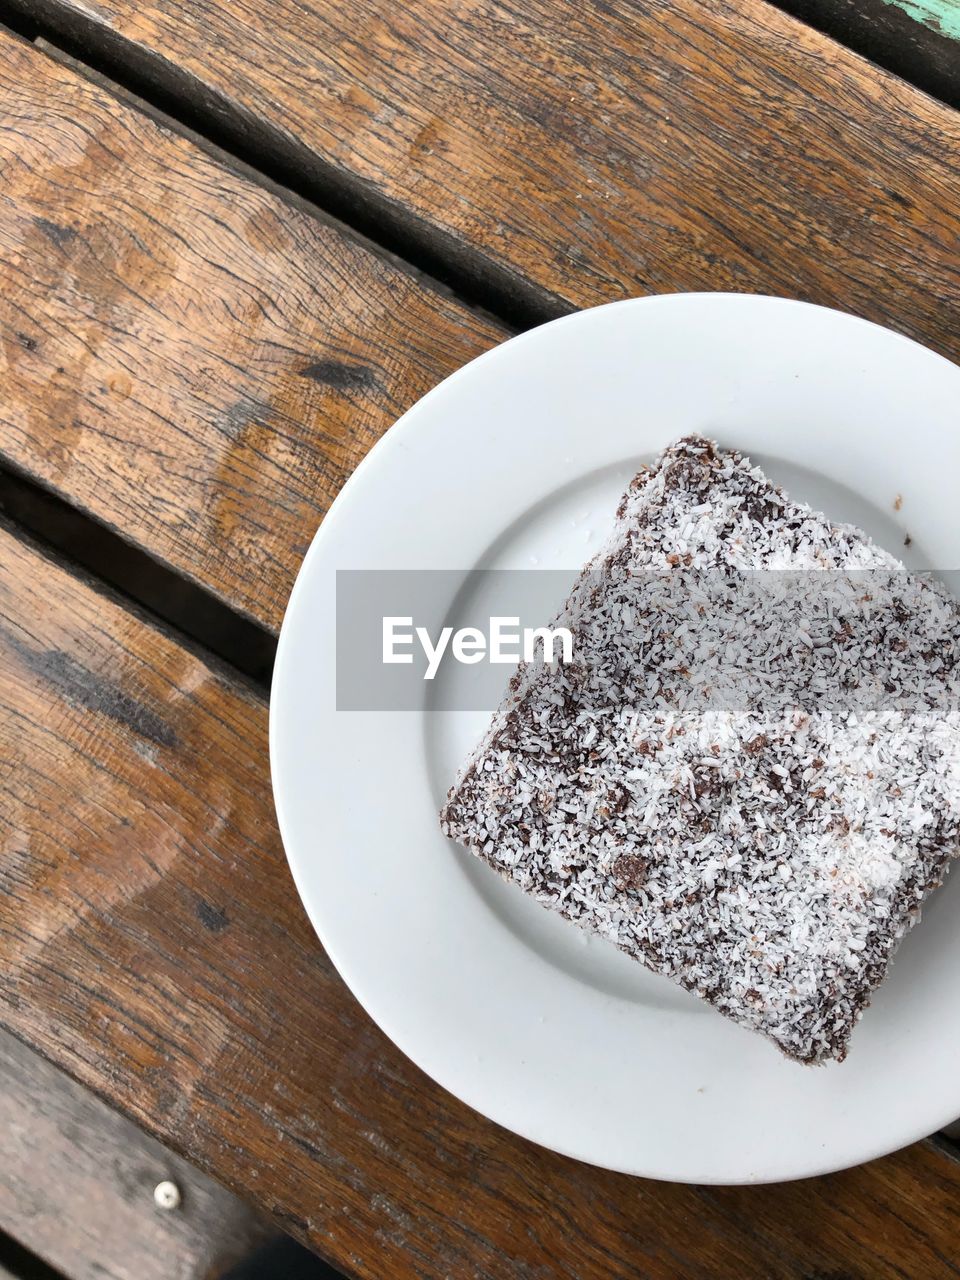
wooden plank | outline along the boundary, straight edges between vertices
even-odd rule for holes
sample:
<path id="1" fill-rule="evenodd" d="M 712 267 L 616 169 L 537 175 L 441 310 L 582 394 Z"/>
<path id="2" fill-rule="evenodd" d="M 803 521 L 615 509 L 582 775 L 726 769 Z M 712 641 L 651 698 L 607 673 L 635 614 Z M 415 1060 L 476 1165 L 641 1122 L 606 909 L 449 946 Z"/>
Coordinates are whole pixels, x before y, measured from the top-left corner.
<path id="1" fill-rule="evenodd" d="M 219 1275 L 277 1232 L 275 1228 L 218 1184 L 169 1151 L 10 1036 L 0 1032 L 0 1228 L 71 1280 L 200 1280 Z M 158 1210 L 153 1197 L 155 1187 L 166 1179 L 174 1182 L 182 1195 L 180 1207 L 170 1211 Z"/>
<path id="2" fill-rule="evenodd" d="M 444 375 L 502 337 L 502 331 L 326 223 L 212 159 L 187 141 L 24 42 L 0 36 L 0 456 L 270 629 L 276 631 L 296 569 L 321 517 L 347 475 L 391 421 Z"/>
<path id="3" fill-rule="evenodd" d="M 931 1142 L 831 1178 L 764 1188 L 699 1188 L 647 1182 L 597 1170 L 536 1148 L 484 1120 L 427 1081 L 372 1025 L 338 978 L 304 918 L 284 863 L 268 790 L 266 706 L 256 694 L 0 528 L 0 1016 L 10 1030 L 234 1189 L 242 1188 L 337 1265 L 361 1277 L 463 1277 L 510 1280 L 699 1276 L 799 1280 L 824 1274 L 875 1279 L 952 1275 L 960 1223 L 960 1165 Z"/>
<path id="4" fill-rule="evenodd" d="M 775 0 L 781 7 L 954 107 L 960 107 L 960 3 L 956 0 Z"/>
<path id="5" fill-rule="evenodd" d="M 692 289 L 755 290 L 801 296 L 883 321 L 955 357 L 960 355 L 960 121 L 953 112 L 762 0 L 589 0 L 572 8 L 546 0 L 445 4 L 357 0 L 346 15 L 337 0 L 278 0 L 267 8 L 250 0 L 17 0 L 22 9 L 39 14 L 231 131 L 237 145 L 272 154 L 330 198 L 353 199 L 359 218 L 379 217 L 384 227 L 541 315 L 639 293 Z"/>

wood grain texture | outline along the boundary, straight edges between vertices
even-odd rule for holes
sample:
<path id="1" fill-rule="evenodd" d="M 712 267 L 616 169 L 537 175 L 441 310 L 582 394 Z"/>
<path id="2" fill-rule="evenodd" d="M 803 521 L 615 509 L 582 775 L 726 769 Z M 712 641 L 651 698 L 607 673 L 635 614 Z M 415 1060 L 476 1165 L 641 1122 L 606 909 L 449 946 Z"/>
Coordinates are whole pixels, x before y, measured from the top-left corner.
<path id="1" fill-rule="evenodd" d="M 960 1230 L 960 1165 L 931 1143 L 827 1179 L 763 1188 L 705 1188 L 653 1183 L 603 1172 L 543 1151 L 497 1128 L 431 1084 L 372 1025 L 333 971 L 303 915 L 283 859 L 268 788 L 266 707 L 257 696 L 0 528 L 0 973 L 0 1016 L 9 1029 L 233 1188 L 240 1187 L 337 1265 L 362 1277 L 452 1277 L 461 1280 L 589 1280 L 600 1277 L 802 1280 L 825 1275 L 879 1280 L 956 1275 Z"/>
<path id="2" fill-rule="evenodd" d="M 71 1280 L 213 1280 L 277 1232 L 272 1226 L 225 1189 L 169 1151 L 6 1033 L 0 1033 L 0 1228 Z M 175 1181 L 183 1197 L 178 1210 L 160 1211 L 152 1200 L 155 1186 L 163 1180 Z"/>
<path id="3" fill-rule="evenodd" d="M 79 75 L 20 41 L 0 36 L 0 455 L 271 630 L 277 629 L 296 569 L 327 506 L 368 448 L 400 413 L 442 377 L 500 338 L 503 332 L 324 223 L 229 169 Z"/>
<path id="4" fill-rule="evenodd" d="M 640 293 L 697 289 L 755 290 L 800 296 L 883 321 L 955 357 L 960 355 L 960 121 L 955 113 L 761 0 L 591 0 L 573 7 L 544 0 L 459 0 L 453 4 L 356 0 L 347 16 L 335 0 L 121 0 L 18 0 L 21 4 L 137 66 L 137 73 L 191 97 L 194 108 L 279 151 L 323 188 L 347 185 L 359 210 L 370 210 L 458 264 L 463 277 L 481 275 L 549 313 Z"/>

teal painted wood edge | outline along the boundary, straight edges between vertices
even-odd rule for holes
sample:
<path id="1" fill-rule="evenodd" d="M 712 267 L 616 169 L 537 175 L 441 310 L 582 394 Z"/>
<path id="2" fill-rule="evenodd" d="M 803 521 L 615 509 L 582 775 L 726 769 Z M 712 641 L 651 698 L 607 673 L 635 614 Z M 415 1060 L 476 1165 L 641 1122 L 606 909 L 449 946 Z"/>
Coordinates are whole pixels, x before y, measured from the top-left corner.
<path id="1" fill-rule="evenodd" d="M 960 0 L 884 0 L 884 3 L 897 7 L 914 20 L 950 38 L 960 41 Z"/>

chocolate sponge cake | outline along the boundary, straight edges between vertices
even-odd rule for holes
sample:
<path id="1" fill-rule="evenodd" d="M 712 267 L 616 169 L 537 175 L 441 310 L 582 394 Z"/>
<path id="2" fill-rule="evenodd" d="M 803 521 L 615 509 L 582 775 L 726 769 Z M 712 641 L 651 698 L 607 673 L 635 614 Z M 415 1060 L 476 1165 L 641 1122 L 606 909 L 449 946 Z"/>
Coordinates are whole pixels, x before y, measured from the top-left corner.
<path id="1" fill-rule="evenodd" d="M 839 525 L 786 496 L 740 455 L 691 437 L 671 447 L 629 486 L 606 548 L 584 569 L 558 619 L 573 635 L 573 661 L 522 664 L 483 739 L 449 793 L 441 827 L 520 889 L 687 988 L 739 1023 L 769 1037 L 788 1055 L 806 1064 L 845 1057 L 852 1030 L 926 896 L 940 883 L 960 842 L 960 617 L 956 601 L 931 577 L 909 571 L 854 527 Z"/>

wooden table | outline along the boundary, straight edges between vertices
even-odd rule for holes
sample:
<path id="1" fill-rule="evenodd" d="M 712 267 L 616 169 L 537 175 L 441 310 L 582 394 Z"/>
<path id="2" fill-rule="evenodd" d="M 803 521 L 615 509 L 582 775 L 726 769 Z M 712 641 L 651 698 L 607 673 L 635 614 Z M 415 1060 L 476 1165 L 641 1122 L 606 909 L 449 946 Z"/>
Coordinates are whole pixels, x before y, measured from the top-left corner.
<path id="1" fill-rule="evenodd" d="M 952 109 L 762 0 L 612 0 L 386 4 L 385 0 L 8 0 L 0 43 L 0 684 L 0 1021 L 33 1049 L 357 1277 L 537 1277 L 938 1277 L 960 1272 L 960 1164 L 942 1137 L 832 1178 L 787 1185 L 725 1189 L 658 1184 L 602 1172 L 537 1149 L 488 1123 L 426 1080 L 368 1020 L 335 973 L 307 924 L 286 868 L 273 816 L 267 764 L 267 686 L 272 648 L 299 559 L 345 477 L 402 410 L 446 374 L 517 329 L 579 307 L 639 293 L 689 289 L 759 290 L 799 296 L 867 315 L 960 358 L 960 119 Z"/>

